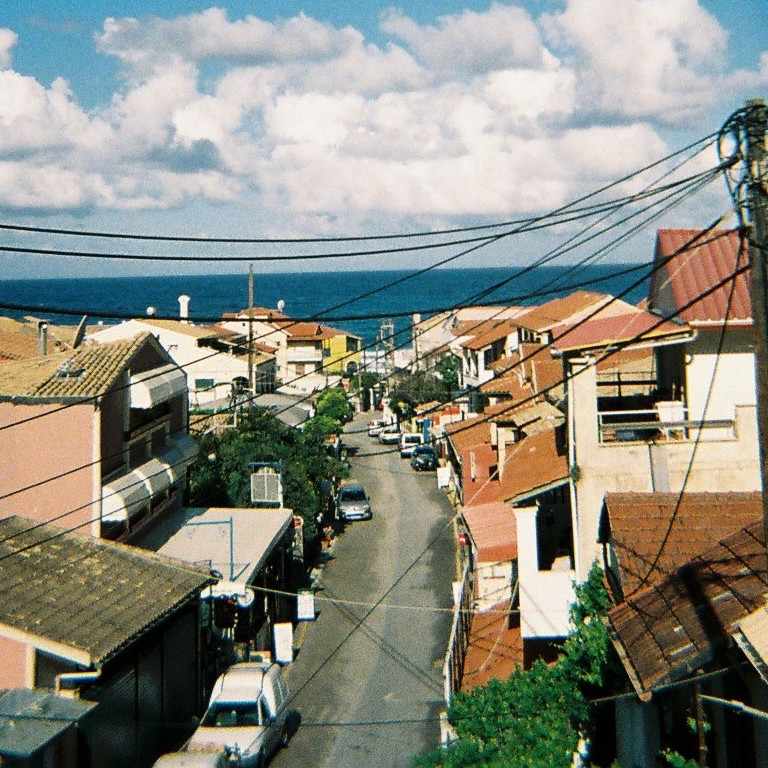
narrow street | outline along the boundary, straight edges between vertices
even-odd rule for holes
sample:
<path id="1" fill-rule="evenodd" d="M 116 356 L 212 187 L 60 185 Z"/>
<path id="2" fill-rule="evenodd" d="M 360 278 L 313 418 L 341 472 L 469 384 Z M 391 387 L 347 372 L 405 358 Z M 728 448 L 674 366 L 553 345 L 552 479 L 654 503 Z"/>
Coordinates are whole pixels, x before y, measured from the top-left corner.
<path id="1" fill-rule="evenodd" d="M 332 555 L 323 568 L 316 599 L 317 619 L 306 626 L 299 653 L 287 674 L 302 721 L 289 746 L 273 758 L 275 768 L 387 766 L 408 766 L 415 755 L 425 754 L 439 743 L 439 712 L 444 708 L 442 667 L 451 621 L 451 583 L 454 573 L 454 542 L 451 505 L 437 486 L 434 472 L 415 473 L 393 446 L 383 446 L 365 432 L 371 414 L 360 414 L 348 425 L 344 443 L 352 448 L 351 477 L 360 480 L 371 496 L 373 520 L 350 523 L 335 541 Z"/>

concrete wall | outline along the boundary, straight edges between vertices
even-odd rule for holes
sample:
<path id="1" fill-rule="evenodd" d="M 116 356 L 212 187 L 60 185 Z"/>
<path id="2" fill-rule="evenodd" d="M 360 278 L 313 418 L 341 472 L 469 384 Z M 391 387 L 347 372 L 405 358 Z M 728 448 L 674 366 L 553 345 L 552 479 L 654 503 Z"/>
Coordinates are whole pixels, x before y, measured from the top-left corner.
<path id="1" fill-rule="evenodd" d="M 521 632 L 523 639 L 536 637 L 549 638 L 564 637 L 570 632 L 569 615 L 570 606 L 576 598 L 573 586 L 575 574 L 574 570 L 538 570 L 537 545 L 536 507 L 516 508 L 518 552 L 518 571 L 520 598 Z"/>
<path id="2" fill-rule="evenodd" d="M 706 440 L 706 430 L 702 430 L 703 440 L 697 443 L 692 440 L 670 440 L 657 442 L 599 443 L 595 367 L 576 364 L 578 374 L 568 379 L 570 465 L 578 467 L 578 480 L 572 484 L 572 517 L 575 534 L 576 577 L 579 582 L 585 579 L 592 562 L 601 555 L 597 541 L 598 521 L 604 495 L 607 491 L 644 492 L 660 491 L 679 492 L 684 486 L 687 491 L 744 491 L 759 490 L 760 482 L 755 412 L 752 406 L 737 407 L 730 415 L 736 422 L 734 433 L 730 437 L 714 440 Z"/>
<path id="3" fill-rule="evenodd" d="M 17 405 L 0 402 L 0 426 L 14 425 L 3 431 L 0 441 L 0 496 L 0 516 L 17 514 L 69 528 L 78 528 L 87 533 L 89 529 L 84 524 L 98 516 L 101 485 L 94 481 L 94 470 L 98 468 L 98 419 L 92 402 L 63 407 L 59 404 L 37 405 Z"/>
<path id="4" fill-rule="evenodd" d="M 26 667 L 27 652 L 25 644 L 11 639 L 0 636 L 0 682 L 0 689 L 30 687 L 27 680 Z"/>

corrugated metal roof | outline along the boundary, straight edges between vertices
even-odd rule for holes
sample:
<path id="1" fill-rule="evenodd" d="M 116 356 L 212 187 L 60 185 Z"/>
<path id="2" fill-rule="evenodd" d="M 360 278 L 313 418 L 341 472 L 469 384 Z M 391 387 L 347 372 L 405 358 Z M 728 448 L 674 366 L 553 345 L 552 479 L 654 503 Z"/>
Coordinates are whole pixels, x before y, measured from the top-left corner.
<path id="1" fill-rule="evenodd" d="M 652 276 L 649 294 L 649 308 L 666 316 L 676 314 L 691 326 L 721 324 L 726 318 L 729 323 L 742 324 L 751 322 L 750 280 L 748 272 L 744 272 L 712 292 L 713 287 L 748 263 L 748 255 L 737 230 L 715 230 L 699 238 L 693 246 L 687 247 L 702 231 L 693 229 L 660 229 L 657 233 L 655 264 L 660 265 L 667 260 Z"/>
<path id="2" fill-rule="evenodd" d="M 606 317 L 600 316 L 572 325 L 558 326 L 552 329 L 553 340 L 552 349 L 560 353 L 578 351 L 597 350 L 674 340 L 682 340 L 693 338 L 694 334 L 691 329 L 679 323 L 663 320 L 656 315 L 638 309 L 624 314 Z"/>
<path id="3" fill-rule="evenodd" d="M 44 648 L 54 645 L 82 666 L 100 665 L 189 600 L 212 580 L 207 569 L 200 569 L 133 547 L 104 541 L 19 516 L 0 518 L 0 635 L 4 628 L 30 636 Z"/>
<path id="4" fill-rule="evenodd" d="M 760 516 L 762 509 L 761 494 L 757 492 L 702 493 L 607 493 L 604 500 L 602 529 L 606 522 L 610 527 L 610 538 L 618 563 L 622 589 L 625 596 L 631 595 L 642 586 L 652 584 L 684 564 L 719 540 L 736 532 Z"/>
<path id="5" fill-rule="evenodd" d="M 465 506 L 462 515 L 466 523 L 477 552 L 478 563 L 493 563 L 514 560 L 517 556 L 516 519 L 514 509 L 509 505 L 502 502 L 493 502 L 472 506 Z"/>
<path id="6" fill-rule="evenodd" d="M 543 430 L 507 447 L 507 455 L 500 481 L 502 500 L 512 502 L 567 482 L 569 478 L 567 456 L 558 440 L 556 427 L 551 426 Z"/>
<path id="7" fill-rule="evenodd" d="M 516 319 L 519 326 L 542 332 L 567 321 L 576 321 L 610 301 L 614 298 L 607 294 L 580 290 L 563 297 L 556 298 L 530 309 Z"/>
<path id="8" fill-rule="evenodd" d="M 714 547 L 693 559 L 658 583 L 642 591 L 609 611 L 608 622 L 614 644 L 637 693 L 642 694 L 655 687 L 685 676 L 712 659 L 717 650 L 723 647 L 744 618 L 765 605 L 768 588 L 768 566 L 762 519 L 721 541 Z"/>

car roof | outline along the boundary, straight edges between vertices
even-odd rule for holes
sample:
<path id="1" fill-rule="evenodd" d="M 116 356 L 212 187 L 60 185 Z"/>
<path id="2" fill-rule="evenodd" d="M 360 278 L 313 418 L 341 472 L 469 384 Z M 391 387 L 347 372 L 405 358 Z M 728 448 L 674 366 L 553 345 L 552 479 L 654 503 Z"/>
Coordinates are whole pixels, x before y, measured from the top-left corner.
<path id="1" fill-rule="evenodd" d="M 216 699 L 230 700 L 232 696 L 239 698 L 246 693 L 252 696 L 259 693 L 263 689 L 263 684 L 271 665 L 267 663 L 257 662 L 244 662 L 233 665 L 225 671 L 215 687 L 219 692 Z"/>

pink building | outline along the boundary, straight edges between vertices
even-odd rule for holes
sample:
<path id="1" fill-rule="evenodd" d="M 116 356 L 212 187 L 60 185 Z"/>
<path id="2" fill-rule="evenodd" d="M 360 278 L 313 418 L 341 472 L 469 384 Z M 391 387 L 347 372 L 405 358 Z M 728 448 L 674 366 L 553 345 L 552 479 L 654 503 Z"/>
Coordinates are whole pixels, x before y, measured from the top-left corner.
<path id="1" fill-rule="evenodd" d="M 187 467 L 195 457 L 197 446 L 187 433 L 187 377 L 150 333 L 142 333 L 131 339 L 97 345 L 87 345 L 71 351 L 3 363 L 0 372 L 0 517 L 18 514 L 43 522 L 53 522 L 70 530 L 83 530 L 97 537 L 126 540 L 148 520 L 181 505 Z"/>

